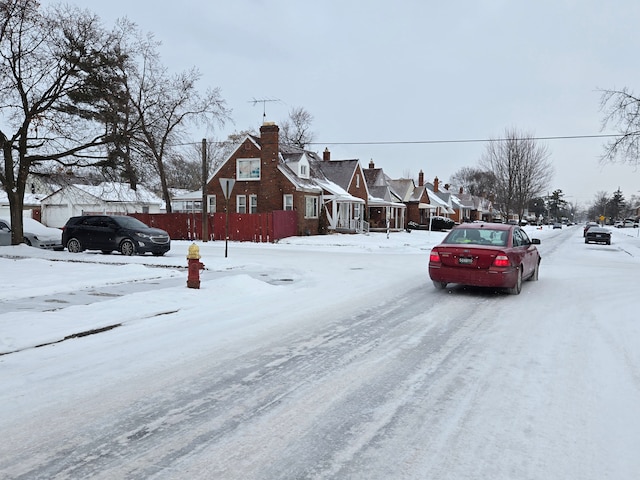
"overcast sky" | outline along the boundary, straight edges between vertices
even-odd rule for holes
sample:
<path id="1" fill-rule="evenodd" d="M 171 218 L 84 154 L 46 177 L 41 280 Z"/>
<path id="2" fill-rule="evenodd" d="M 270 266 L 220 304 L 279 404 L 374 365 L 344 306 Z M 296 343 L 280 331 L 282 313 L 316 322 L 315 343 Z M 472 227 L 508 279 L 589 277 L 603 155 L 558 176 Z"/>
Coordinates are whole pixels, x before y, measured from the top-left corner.
<path id="1" fill-rule="evenodd" d="M 421 169 L 430 182 L 436 177 L 445 182 L 461 167 L 477 165 L 487 143 L 452 141 L 501 138 L 508 127 L 539 137 L 585 136 L 617 133 L 610 128 L 602 131 L 601 90 L 626 88 L 640 92 L 640 66 L 636 60 L 640 42 L 640 2 L 627 0 L 611 3 L 593 0 L 479 1 L 386 0 L 327 0 L 311 2 L 294 0 L 173 1 L 153 0 L 81 0 L 69 1 L 97 13 L 108 27 L 119 17 L 126 17 L 163 42 L 160 51 L 165 65 L 175 73 L 196 66 L 203 75 L 200 88 L 218 87 L 232 112 L 232 122 L 212 134 L 220 141 L 232 132 L 261 126 L 265 107 L 267 121 L 281 122 L 292 108 L 302 107 L 312 114 L 316 143 L 309 148 L 319 152 L 328 147 L 334 159 L 359 158 L 365 169 L 371 159 L 394 179 L 409 174 L 416 178 Z M 569 201 L 587 205 L 599 190 L 612 194 L 619 186 L 627 199 L 640 191 L 640 170 L 631 166 L 599 165 L 605 138 L 541 140 L 549 149 L 556 176 L 548 191 L 562 189 Z M 253 99 L 279 100 L 254 105 Z M 194 143 L 205 135 L 194 131 Z M 375 146 L 372 142 L 393 142 Z M 42 0 L 45 5 L 57 2 Z"/>

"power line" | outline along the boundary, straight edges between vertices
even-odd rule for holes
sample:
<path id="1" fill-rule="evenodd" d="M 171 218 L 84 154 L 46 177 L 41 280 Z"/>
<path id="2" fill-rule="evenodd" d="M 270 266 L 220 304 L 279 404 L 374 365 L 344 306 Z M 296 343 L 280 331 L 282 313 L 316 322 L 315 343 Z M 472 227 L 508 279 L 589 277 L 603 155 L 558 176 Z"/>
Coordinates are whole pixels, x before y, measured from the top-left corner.
<path id="1" fill-rule="evenodd" d="M 441 140 L 419 140 L 397 141 L 363 141 L 341 142 L 310 142 L 306 145 L 392 145 L 447 144 L 477 143 L 498 142 L 513 140 L 514 139 L 496 138 L 488 138 L 484 139 L 463 139 Z M 565 140 L 578 139 L 601 138 L 611 138 L 624 136 L 624 134 L 595 134 L 591 135 L 576 135 L 556 136 L 526 137 L 526 139 L 537 140 Z M 199 142 L 187 142 L 183 143 L 173 144 L 173 146 L 180 146 L 201 143 Z M 217 144 L 225 144 L 229 142 L 224 141 L 210 142 Z M 264 100 L 256 100 L 256 102 L 260 102 Z"/>
<path id="2" fill-rule="evenodd" d="M 512 139 L 496 138 L 486 139 L 465 139 L 443 140 L 426 140 L 404 141 L 377 141 L 355 142 L 310 142 L 309 145 L 399 145 L 422 144 L 439 144 L 462 143 L 475 143 L 498 142 L 507 141 Z M 598 138 L 604 138 L 619 137 L 624 135 L 618 134 L 600 134 L 596 135 L 583 135 L 561 136 L 529 137 L 526 139 L 537 140 L 560 140 L 575 139 Z"/>

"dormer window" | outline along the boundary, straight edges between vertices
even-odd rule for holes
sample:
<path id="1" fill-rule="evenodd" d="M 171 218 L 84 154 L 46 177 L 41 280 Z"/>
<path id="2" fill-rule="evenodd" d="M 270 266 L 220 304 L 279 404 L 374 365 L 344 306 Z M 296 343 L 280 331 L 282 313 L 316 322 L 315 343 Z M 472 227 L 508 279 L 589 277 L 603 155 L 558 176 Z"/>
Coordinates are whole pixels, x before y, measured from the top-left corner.
<path id="1" fill-rule="evenodd" d="M 304 178 L 308 178 L 308 166 L 304 164 L 300 164 L 299 167 L 299 176 Z"/>

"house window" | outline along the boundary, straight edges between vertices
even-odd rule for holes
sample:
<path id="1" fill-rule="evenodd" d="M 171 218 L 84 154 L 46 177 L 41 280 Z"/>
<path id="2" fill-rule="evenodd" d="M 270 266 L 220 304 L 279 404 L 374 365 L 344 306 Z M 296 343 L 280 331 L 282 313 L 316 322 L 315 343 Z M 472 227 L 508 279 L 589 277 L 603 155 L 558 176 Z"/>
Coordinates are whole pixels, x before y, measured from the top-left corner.
<path id="1" fill-rule="evenodd" d="M 318 197 L 314 196 L 305 196 L 305 218 L 318 218 Z"/>
<path id="2" fill-rule="evenodd" d="M 357 203 L 355 204 L 354 205 L 354 218 L 357 219 L 361 218 L 361 204 Z"/>
<path id="3" fill-rule="evenodd" d="M 207 196 L 208 202 L 208 213 L 216 213 L 217 209 L 216 200 L 216 196 L 214 195 L 209 195 Z"/>
<path id="4" fill-rule="evenodd" d="M 236 213 L 247 213 L 246 196 L 244 195 L 237 195 L 236 198 L 236 205 L 237 205 L 236 209 Z"/>
<path id="5" fill-rule="evenodd" d="M 258 198 L 257 195 L 251 195 L 249 196 L 250 206 L 249 213 L 250 213 L 254 214 L 258 212 L 258 208 L 257 206 L 258 202 Z"/>
<path id="6" fill-rule="evenodd" d="M 236 160 L 236 176 L 237 180 L 260 180 L 260 159 L 256 158 L 244 159 L 240 158 Z"/>
<path id="7" fill-rule="evenodd" d="M 357 174 L 356 177 L 356 188 L 360 188 L 360 174 Z"/>
<path id="8" fill-rule="evenodd" d="M 303 164 L 301 164 L 300 167 L 300 176 L 306 178 L 308 177 L 308 166 Z"/>
<path id="9" fill-rule="evenodd" d="M 292 211 L 293 209 L 293 195 L 291 194 L 285 194 L 283 198 L 283 210 L 288 211 Z"/>

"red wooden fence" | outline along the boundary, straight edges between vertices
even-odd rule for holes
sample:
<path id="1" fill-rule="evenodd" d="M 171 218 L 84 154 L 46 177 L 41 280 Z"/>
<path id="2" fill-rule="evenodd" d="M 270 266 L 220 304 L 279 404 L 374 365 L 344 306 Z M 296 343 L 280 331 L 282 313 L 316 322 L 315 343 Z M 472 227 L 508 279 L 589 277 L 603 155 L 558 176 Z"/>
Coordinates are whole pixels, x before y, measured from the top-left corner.
<path id="1" fill-rule="evenodd" d="M 297 215 L 295 211 L 275 211 L 270 213 L 256 214 L 229 214 L 229 240 L 236 241 L 267 242 L 273 242 L 279 239 L 297 235 Z M 167 231 L 173 240 L 202 240 L 202 215 L 197 213 L 145 214 L 138 213 L 130 215 L 149 225 Z M 226 228 L 226 215 L 222 213 L 208 214 L 208 226 L 209 240 L 224 240 Z"/>

